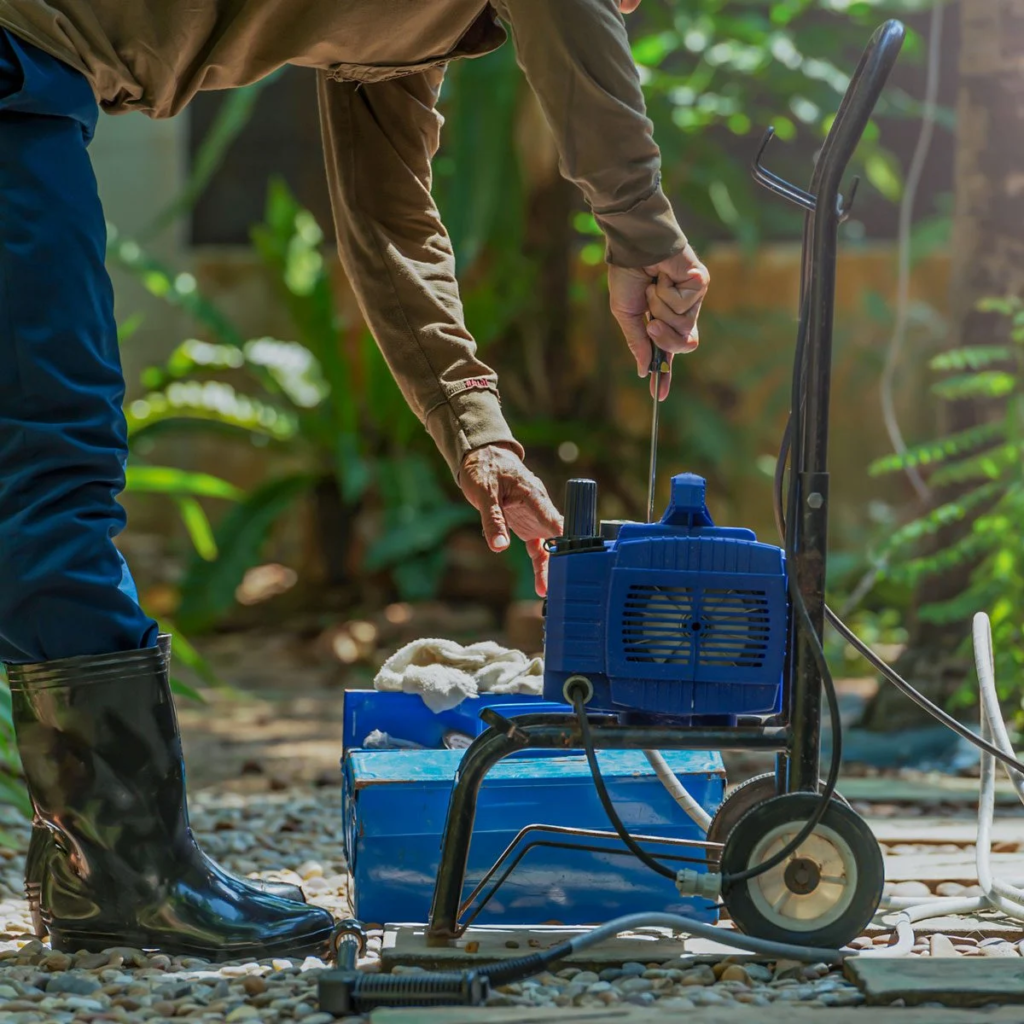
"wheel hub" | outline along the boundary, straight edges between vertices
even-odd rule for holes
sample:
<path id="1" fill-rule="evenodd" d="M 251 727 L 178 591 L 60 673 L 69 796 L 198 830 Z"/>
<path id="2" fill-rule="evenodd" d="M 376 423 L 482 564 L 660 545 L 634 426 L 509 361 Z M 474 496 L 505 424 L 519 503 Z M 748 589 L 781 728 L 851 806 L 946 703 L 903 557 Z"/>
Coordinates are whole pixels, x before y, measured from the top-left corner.
<path id="1" fill-rule="evenodd" d="M 831 829 L 820 825 L 786 861 L 751 880 L 751 895 L 762 914 L 779 925 L 795 931 L 817 929 L 838 918 L 848 907 L 856 890 L 857 866 L 848 844 Z M 751 852 L 750 866 L 765 863 L 796 837 L 802 823 L 796 822 L 778 826 L 767 833 Z"/>

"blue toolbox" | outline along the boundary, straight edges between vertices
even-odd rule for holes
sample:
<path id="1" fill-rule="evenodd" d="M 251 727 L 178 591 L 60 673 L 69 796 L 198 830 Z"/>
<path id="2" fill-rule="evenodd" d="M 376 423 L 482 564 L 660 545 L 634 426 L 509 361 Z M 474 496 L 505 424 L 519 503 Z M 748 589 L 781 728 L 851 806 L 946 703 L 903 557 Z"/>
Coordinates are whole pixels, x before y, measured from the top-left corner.
<path id="1" fill-rule="evenodd" d="M 427 920 L 451 792 L 463 751 L 444 748 L 445 736 L 455 732 L 474 737 L 487 727 L 477 717 L 485 707 L 509 715 L 568 710 L 565 705 L 541 702 L 532 697 L 482 697 L 435 716 L 417 695 L 353 690 L 346 694 L 344 716 L 343 794 L 344 847 L 352 880 L 353 912 L 363 923 L 411 922 Z M 651 873 L 614 838 L 587 837 L 587 849 L 567 849 L 559 842 L 569 835 L 553 831 L 524 836 L 506 866 L 516 865 L 473 920 L 481 924 L 591 924 L 641 910 L 673 911 L 712 923 L 718 919 L 715 904 L 704 899 L 680 897 L 671 881 Z M 463 897 L 468 899 L 487 870 L 527 826 L 542 824 L 607 833 L 608 823 L 582 752 L 529 751 L 528 756 L 507 758 L 490 772 L 481 787 Z M 601 751 L 600 762 L 610 793 L 628 829 L 636 835 L 701 842 L 705 835 L 666 793 L 641 751 Z M 670 768 L 691 796 L 711 815 L 724 799 L 724 766 L 717 751 L 664 752 Z M 704 851 L 697 846 L 644 843 L 668 860 L 677 853 L 681 866 L 704 869 Z M 364 749 L 365 738 L 375 731 L 420 748 Z M 500 874 L 496 874 L 466 912 L 471 916 Z"/>

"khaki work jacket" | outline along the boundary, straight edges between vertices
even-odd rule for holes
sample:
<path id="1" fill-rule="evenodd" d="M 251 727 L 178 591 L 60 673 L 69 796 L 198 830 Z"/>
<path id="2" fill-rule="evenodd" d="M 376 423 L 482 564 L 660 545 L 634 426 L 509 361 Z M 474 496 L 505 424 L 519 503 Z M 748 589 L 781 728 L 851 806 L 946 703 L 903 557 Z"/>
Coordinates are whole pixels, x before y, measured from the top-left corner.
<path id="1" fill-rule="evenodd" d="M 515 442 L 501 412 L 495 373 L 477 358 L 475 342 L 465 326 L 450 242 L 431 196 L 431 160 L 438 147 L 442 119 L 435 109 L 445 65 L 452 59 L 482 55 L 500 46 L 511 31 L 519 60 L 554 133 L 563 173 L 581 188 L 605 234 L 608 262 L 629 268 L 653 264 L 681 250 L 686 243 L 660 185 L 660 162 L 617 0 L 372 0 L 0 0 L 0 25 L 81 71 L 89 79 L 101 108 L 113 114 L 137 110 L 159 119 L 177 114 L 198 91 L 245 86 L 288 64 L 317 69 L 322 129 L 339 252 L 370 328 L 412 409 L 425 424 L 456 477 L 464 454 L 491 442 Z"/>

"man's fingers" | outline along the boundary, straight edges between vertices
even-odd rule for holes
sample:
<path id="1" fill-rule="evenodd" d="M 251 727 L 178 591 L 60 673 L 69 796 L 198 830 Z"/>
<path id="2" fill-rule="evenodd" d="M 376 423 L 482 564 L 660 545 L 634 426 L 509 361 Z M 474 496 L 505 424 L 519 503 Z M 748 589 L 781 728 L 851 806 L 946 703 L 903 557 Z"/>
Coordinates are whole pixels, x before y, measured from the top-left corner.
<path id="1" fill-rule="evenodd" d="M 647 331 L 647 324 L 644 316 L 634 316 L 615 314 L 630 350 L 636 359 L 638 376 L 647 377 L 650 368 L 651 358 L 651 343 Z"/>
<path id="2" fill-rule="evenodd" d="M 679 314 L 662 299 L 661 294 L 656 287 L 652 285 L 647 289 L 647 298 L 649 309 L 653 319 L 668 325 L 678 335 L 682 338 L 688 339 L 690 334 L 694 327 L 699 309 L 699 304 L 693 307 L 684 314 Z"/>
<path id="3" fill-rule="evenodd" d="M 545 597 L 547 593 L 547 584 L 548 554 L 543 545 L 543 541 L 539 539 L 526 541 L 526 548 L 532 561 L 535 581 L 535 591 L 539 597 Z"/>
<path id="4" fill-rule="evenodd" d="M 509 545 L 508 530 L 501 505 L 495 499 L 488 506 L 481 510 L 481 515 L 484 535 L 491 550 L 495 552 L 505 551 Z"/>
<path id="5" fill-rule="evenodd" d="M 683 281 L 674 281 L 664 272 L 660 273 L 654 287 L 662 302 L 678 315 L 686 314 L 705 296 L 708 286 L 707 272 L 702 266 L 699 270 L 695 267 Z"/>
<path id="6" fill-rule="evenodd" d="M 651 340 L 665 353 L 688 354 L 698 347 L 699 338 L 695 324 L 691 327 L 688 333 L 684 335 L 679 333 L 668 324 L 659 320 L 652 320 L 647 329 Z"/>

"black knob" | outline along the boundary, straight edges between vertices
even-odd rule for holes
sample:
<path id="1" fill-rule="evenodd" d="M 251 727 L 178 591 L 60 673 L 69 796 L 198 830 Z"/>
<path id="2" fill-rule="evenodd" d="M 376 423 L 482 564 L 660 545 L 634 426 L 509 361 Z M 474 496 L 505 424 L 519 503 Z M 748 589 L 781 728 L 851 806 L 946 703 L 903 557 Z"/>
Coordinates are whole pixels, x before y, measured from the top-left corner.
<path id="1" fill-rule="evenodd" d="M 595 481 L 587 479 L 572 479 L 567 482 L 566 493 L 563 536 L 567 538 L 589 538 L 597 536 L 597 486 Z"/>

